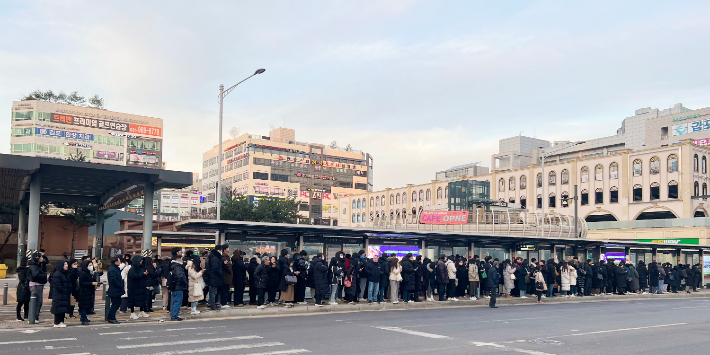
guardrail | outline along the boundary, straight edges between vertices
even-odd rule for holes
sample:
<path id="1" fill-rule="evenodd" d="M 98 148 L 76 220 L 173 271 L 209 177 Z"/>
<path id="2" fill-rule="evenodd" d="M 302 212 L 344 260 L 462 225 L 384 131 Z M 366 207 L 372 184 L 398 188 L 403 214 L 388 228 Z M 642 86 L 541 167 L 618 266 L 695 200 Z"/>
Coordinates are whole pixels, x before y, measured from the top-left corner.
<path id="1" fill-rule="evenodd" d="M 470 234 L 478 233 L 507 235 L 556 237 L 575 238 L 574 229 L 574 217 L 555 213 L 533 213 L 521 211 L 486 211 L 476 210 L 470 212 L 467 224 L 449 225 L 419 224 L 422 209 L 416 213 L 412 214 L 402 213 L 401 211 L 381 214 L 377 212 L 371 213 L 369 220 L 365 221 L 365 227 L 406 230 L 420 230 L 459 232 Z M 578 233 L 577 238 L 586 238 L 588 229 L 585 219 L 578 219 Z"/>

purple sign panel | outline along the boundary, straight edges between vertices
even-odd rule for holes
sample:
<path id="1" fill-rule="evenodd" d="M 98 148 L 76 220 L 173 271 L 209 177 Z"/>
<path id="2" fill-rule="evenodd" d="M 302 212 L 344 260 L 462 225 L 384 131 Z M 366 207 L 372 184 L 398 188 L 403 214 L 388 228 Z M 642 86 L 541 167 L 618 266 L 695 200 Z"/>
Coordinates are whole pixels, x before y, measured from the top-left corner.
<path id="1" fill-rule="evenodd" d="M 398 258 L 402 258 L 406 256 L 406 254 L 410 253 L 414 256 L 420 255 L 420 250 L 418 246 L 387 245 L 370 245 L 368 248 L 368 257 L 371 258 L 376 255 L 381 256 L 383 252 L 389 255 L 395 253 Z"/>

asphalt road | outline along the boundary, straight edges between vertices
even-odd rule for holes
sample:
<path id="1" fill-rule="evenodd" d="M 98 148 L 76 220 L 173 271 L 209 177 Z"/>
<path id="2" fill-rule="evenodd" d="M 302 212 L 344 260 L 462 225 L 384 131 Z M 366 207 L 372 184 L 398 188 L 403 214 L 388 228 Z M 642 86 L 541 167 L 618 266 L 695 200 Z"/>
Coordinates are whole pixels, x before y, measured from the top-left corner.
<path id="1" fill-rule="evenodd" d="M 136 324 L 82 326 L 76 325 L 61 329 L 42 327 L 0 330 L 0 353 L 49 354 L 236 354 L 266 355 L 310 353 L 315 354 L 345 354 L 362 353 L 379 354 L 497 354 L 504 352 L 538 355 L 561 354 L 707 354 L 710 347 L 710 298 L 697 299 L 636 301 L 510 306 L 493 309 L 486 307 L 329 314 L 272 318 L 190 321 Z"/>

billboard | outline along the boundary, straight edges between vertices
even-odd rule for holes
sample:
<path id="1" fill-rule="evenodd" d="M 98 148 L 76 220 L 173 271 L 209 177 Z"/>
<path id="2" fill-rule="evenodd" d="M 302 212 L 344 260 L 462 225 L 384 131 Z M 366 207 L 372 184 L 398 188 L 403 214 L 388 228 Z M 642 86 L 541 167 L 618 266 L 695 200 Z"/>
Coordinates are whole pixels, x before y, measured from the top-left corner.
<path id="1" fill-rule="evenodd" d="M 607 262 L 611 261 L 620 260 L 626 260 L 626 254 L 623 252 L 607 252 L 609 253 L 602 254 L 602 258 Z"/>
<path id="2" fill-rule="evenodd" d="M 422 211 L 420 217 L 420 224 L 435 224 L 439 225 L 462 224 L 467 224 L 468 222 L 469 211 Z"/>
<path id="3" fill-rule="evenodd" d="M 418 246 L 389 245 L 368 245 L 368 257 L 371 258 L 376 255 L 380 256 L 384 253 L 390 254 L 395 253 L 398 258 L 402 258 L 406 256 L 406 254 L 410 253 L 414 256 L 420 255 L 420 250 Z"/>
<path id="4" fill-rule="evenodd" d="M 708 255 L 704 256 L 703 257 L 703 274 L 706 275 L 710 275 L 710 256 L 706 256 Z"/>

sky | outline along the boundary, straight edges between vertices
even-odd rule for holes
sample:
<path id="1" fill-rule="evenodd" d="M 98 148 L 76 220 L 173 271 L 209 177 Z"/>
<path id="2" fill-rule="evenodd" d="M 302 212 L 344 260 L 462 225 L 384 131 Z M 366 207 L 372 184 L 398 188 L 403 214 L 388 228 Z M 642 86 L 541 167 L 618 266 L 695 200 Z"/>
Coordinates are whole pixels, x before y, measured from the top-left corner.
<path id="1" fill-rule="evenodd" d="M 325 144 L 335 141 L 373 155 L 375 190 L 428 182 L 440 171 L 457 165 L 480 161 L 482 166 L 490 166 L 490 155 L 498 152 L 498 140 L 520 134 L 550 140 L 582 140 L 614 135 L 624 119 L 642 107 L 667 108 L 679 101 L 692 110 L 710 106 L 710 45 L 710 1 L 614 1 L 296 1 L 25 1 L 0 1 L 0 20 L 4 24 L 0 41 L 0 105 L 6 107 L 5 124 L 0 124 L 0 153 L 9 153 L 11 104 L 35 88 L 103 96 L 108 110 L 162 118 L 164 122 L 164 159 L 171 170 L 202 172 L 202 154 L 218 143 L 218 86 L 231 86 L 263 67 L 267 71 L 238 86 L 224 101 L 224 135 L 235 126 L 240 132 L 267 135 L 271 127 L 295 128 L 297 140 Z"/>

